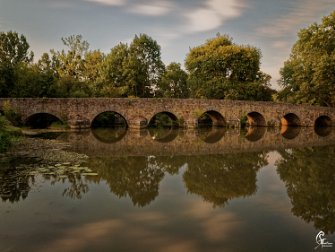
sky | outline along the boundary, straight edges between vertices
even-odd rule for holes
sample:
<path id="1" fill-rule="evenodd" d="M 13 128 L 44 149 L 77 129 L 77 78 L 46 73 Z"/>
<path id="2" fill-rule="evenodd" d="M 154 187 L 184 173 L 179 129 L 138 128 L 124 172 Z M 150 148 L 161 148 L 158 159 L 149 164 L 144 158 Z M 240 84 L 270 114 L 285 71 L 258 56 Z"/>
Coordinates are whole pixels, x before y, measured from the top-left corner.
<path id="1" fill-rule="evenodd" d="M 261 70 L 271 75 L 273 88 L 278 88 L 279 71 L 284 61 L 288 59 L 292 46 L 297 39 L 297 32 L 315 22 L 320 23 L 323 16 L 329 15 L 335 8 L 335 0 L 178 0 L 66 0 L 0 0 L 0 31 L 5 32 L 12 30 L 24 35 L 27 39 L 36 61 L 43 53 L 53 49 L 59 50 L 64 48 L 60 38 L 72 35 L 81 34 L 90 44 L 90 49 L 99 49 L 107 54 L 112 47 L 121 42 L 130 43 L 136 34 L 144 33 L 152 37 L 161 46 L 162 60 L 166 65 L 173 61 L 183 64 L 187 54 L 191 48 L 203 44 L 209 39 L 215 37 L 217 33 L 230 35 L 236 44 L 251 45 L 260 49 L 262 53 Z"/>

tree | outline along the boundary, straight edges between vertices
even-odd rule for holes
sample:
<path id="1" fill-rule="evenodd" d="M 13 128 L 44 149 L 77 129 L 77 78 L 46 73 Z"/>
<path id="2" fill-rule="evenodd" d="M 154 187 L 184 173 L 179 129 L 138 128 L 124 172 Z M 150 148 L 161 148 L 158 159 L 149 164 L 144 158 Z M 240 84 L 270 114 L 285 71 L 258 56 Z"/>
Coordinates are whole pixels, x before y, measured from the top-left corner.
<path id="1" fill-rule="evenodd" d="M 298 103 L 315 104 L 325 106 L 335 106 L 335 19 L 335 11 L 323 18 L 321 24 L 313 24 L 307 28 L 300 30 L 297 41 L 293 47 L 289 59 L 284 63 L 284 67 L 280 70 L 281 78 L 279 82 L 283 88 L 278 95 L 278 99 L 289 102 Z"/>
<path id="2" fill-rule="evenodd" d="M 158 84 L 164 71 L 164 65 L 161 60 L 161 56 L 160 47 L 157 42 L 147 35 L 145 34 L 140 34 L 139 36 L 135 35 L 135 37 L 130 45 L 129 50 L 129 55 L 127 63 L 125 67 L 126 71 L 127 79 L 128 84 L 130 88 L 128 94 L 140 97 L 146 97 L 155 96 L 155 92 Z"/>
<path id="3" fill-rule="evenodd" d="M 0 32 L 0 96 L 5 97 L 9 96 L 16 83 L 15 78 L 15 71 L 19 64 L 28 64 L 32 62 L 33 58 L 33 53 L 29 51 L 29 45 L 24 35 L 19 35 L 15 32 L 9 31 L 8 33 Z"/>
<path id="4" fill-rule="evenodd" d="M 119 97 L 123 97 L 128 95 L 129 91 L 127 73 L 126 68 L 129 61 L 129 48 L 127 44 L 121 43 L 111 49 L 110 53 L 107 55 L 105 60 L 102 66 L 102 76 L 104 84 L 101 91 L 103 96 Z"/>
<path id="5" fill-rule="evenodd" d="M 162 77 L 162 79 L 159 85 L 160 91 L 163 97 L 180 98 L 185 98 L 189 97 L 189 89 L 187 83 L 188 74 L 185 71 L 181 69 L 181 65 L 178 63 L 173 62 L 167 66 L 165 71 Z"/>
<path id="6" fill-rule="evenodd" d="M 191 90 L 191 95 L 196 98 L 204 97 L 209 98 L 226 99 L 247 99 L 256 100 L 261 98 L 263 100 L 270 100 L 272 97 L 267 94 L 269 90 L 269 80 L 270 76 L 265 74 L 260 71 L 260 65 L 261 51 L 254 47 L 233 44 L 232 39 L 226 35 L 222 37 L 219 33 L 215 38 L 208 40 L 205 44 L 191 49 L 185 60 L 186 67 L 189 72 L 189 83 Z M 252 89 L 254 94 L 246 94 L 245 89 Z"/>

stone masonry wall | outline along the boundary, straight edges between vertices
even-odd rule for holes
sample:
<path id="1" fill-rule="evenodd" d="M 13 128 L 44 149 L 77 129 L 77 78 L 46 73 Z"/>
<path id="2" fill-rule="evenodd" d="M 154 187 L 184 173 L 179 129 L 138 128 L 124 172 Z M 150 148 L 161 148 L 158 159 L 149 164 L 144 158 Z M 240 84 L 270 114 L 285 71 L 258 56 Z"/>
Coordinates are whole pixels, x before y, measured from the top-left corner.
<path id="1" fill-rule="evenodd" d="M 197 99 L 158 99 L 136 98 L 131 99 L 125 98 L 7 98 L 0 98 L 0 109 L 5 101 L 9 103 L 13 109 L 19 113 L 24 121 L 31 116 L 38 113 L 49 113 L 68 123 L 72 128 L 76 128 L 80 127 L 85 128 L 89 127 L 96 116 L 103 112 L 110 111 L 116 112 L 123 116 L 130 128 L 136 128 L 145 127 L 154 115 L 161 112 L 168 112 L 174 114 L 182 126 L 189 128 L 193 128 L 197 126 L 198 119 L 204 112 L 211 111 L 216 111 L 222 115 L 227 125 L 233 125 L 238 126 L 241 118 L 252 112 L 256 112 L 264 117 L 264 126 L 276 126 L 280 124 L 281 118 L 290 113 L 296 114 L 300 121 L 300 126 L 314 126 L 316 119 L 321 116 L 328 116 L 335 125 L 335 109 L 324 107 L 304 105 L 297 105 L 281 103 L 245 101 L 217 100 Z M 253 119 L 250 116 L 249 120 L 251 124 Z"/>

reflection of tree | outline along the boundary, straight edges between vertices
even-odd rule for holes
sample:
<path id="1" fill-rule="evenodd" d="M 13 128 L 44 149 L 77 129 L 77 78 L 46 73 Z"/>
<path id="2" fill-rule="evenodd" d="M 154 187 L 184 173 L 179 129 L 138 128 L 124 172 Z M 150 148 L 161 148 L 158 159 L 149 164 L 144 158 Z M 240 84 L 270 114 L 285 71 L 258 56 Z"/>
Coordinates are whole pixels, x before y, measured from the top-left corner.
<path id="1" fill-rule="evenodd" d="M 184 180 L 189 192 L 200 195 L 207 201 L 212 202 L 216 206 L 224 206 L 228 200 L 238 197 L 251 195 L 256 192 L 256 174 L 259 169 L 267 164 L 267 154 L 263 152 L 261 153 L 246 153 L 222 155 L 200 156 L 193 156 L 188 159 L 188 169 L 184 175 Z"/>
<path id="2" fill-rule="evenodd" d="M 335 188 L 335 146 L 328 146 L 324 147 L 315 147 L 300 149 L 296 149 L 281 152 L 282 158 L 277 164 L 279 175 L 286 185 L 288 194 L 293 205 L 292 210 L 293 215 L 299 216 L 306 221 L 314 223 L 315 228 L 320 229 L 328 233 L 333 233 L 335 230 Z"/>
<path id="3" fill-rule="evenodd" d="M 99 176 L 103 179 L 107 181 L 112 192 L 116 194 L 119 197 L 124 197 L 129 195 L 134 205 L 141 206 L 145 206 L 155 199 L 158 194 L 159 183 L 164 176 L 164 172 L 161 168 L 150 161 L 150 157 L 114 157 L 108 158 L 96 158 L 91 160 L 89 164 L 92 167 L 97 167 Z"/>
<path id="4" fill-rule="evenodd" d="M 33 177 L 26 176 L 22 176 L 22 169 L 17 169 L 15 164 L 9 163 L 0 163 L 0 196 L 3 201 L 8 201 L 12 203 L 20 201 L 21 199 L 24 200 L 28 195 L 31 188 L 30 185 L 35 181 Z"/>

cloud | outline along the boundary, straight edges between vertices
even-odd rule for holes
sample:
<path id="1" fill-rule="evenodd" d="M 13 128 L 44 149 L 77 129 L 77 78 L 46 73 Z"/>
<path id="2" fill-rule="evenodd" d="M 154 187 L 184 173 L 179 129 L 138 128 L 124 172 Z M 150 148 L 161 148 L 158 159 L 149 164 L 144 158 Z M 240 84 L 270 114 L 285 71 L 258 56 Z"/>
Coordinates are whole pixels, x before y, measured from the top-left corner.
<path id="1" fill-rule="evenodd" d="M 124 0 L 85 0 L 85 1 L 99 4 L 103 5 L 112 6 L 121 6 L 126 4 L 126 1 Z"/>
<path id="2" fill-rule="evenodd" d="M 169 14 L 173 8 L 174 7 L 172 3 L 165 1 L 155 1 L 153 2 L 152 2 L 137 4 L 129 6 L 128 11 L 132 13 L 147 16 L 163 16 Z"/>
<path id="3" fill-rule="evenodd" d="M 243 1 L 239 0 L 208 0 L 205 5 L 195 10 L 189 12 L 189 13 L 185 14 L 187 30 L 191 32 L 198 32 L 209 31 L 219 27 L 226 21 L 241 16 L 243 11 L 246 6 Z"/>
<path id="4" fill-rule="evenodd" d="M 304 26 L 313 22 L 318 21 L 320 13 L 326 11 L 334 5 L 333 0 L 325 0 L 321 1 L 309 0 L 299 0 L 294 8 L 286 14 L 274 19 L 266 24 L 266 25 L 257 29 L 257 33 L 272 38 L 276 37 L 276 38 L 294 34 L 296 34 L 298 30 Z"/>

